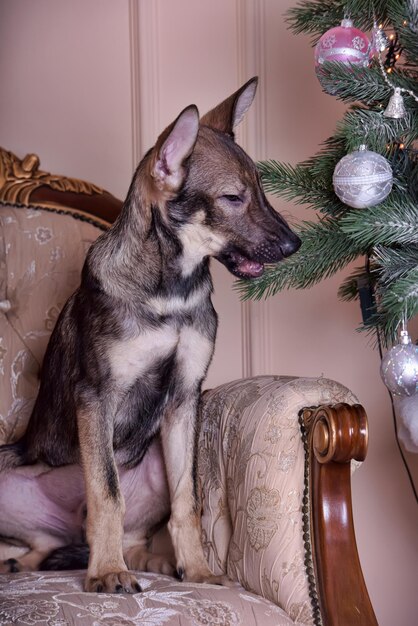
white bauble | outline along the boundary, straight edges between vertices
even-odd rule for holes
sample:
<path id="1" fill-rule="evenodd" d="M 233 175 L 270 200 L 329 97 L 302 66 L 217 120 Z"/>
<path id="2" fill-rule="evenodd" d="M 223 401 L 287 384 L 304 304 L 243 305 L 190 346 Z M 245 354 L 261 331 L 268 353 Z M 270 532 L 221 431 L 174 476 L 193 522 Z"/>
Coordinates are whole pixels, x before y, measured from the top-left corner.
<path id="1" fill-rule="evenodd" d="M 333 180 L 334 191 L 342 202 L 353 208 L 364 208 L 376 205 L 383 201 L 389 194 L 392 188 L 393 180 L 393 174 L 391 166 L 388 160 L 380 154 L 367 150 L 363 144 L 359 149 L 343 157 L 337 164 L 334 171 Z"/>
<path id="2" fill-rule="evenodd" d="M 397 416 L 399 420 L 398 427 L 398 432 L 399 438 L 408 452 L 418 453 L 418 394 L 411 396 L 394 396 L 394 402 Z"/>
<path id="3" fill-rule="evenodd" d="M 407 331 L 401 331 L 400 343 L 391 348 L 385 355 L 382 361 L 380 371 L 382 379 L 386 386 L 393 394 L 403 396 L 412 396 L 416 394 L 418 390 L 418 346 L 412 343 Z"/>

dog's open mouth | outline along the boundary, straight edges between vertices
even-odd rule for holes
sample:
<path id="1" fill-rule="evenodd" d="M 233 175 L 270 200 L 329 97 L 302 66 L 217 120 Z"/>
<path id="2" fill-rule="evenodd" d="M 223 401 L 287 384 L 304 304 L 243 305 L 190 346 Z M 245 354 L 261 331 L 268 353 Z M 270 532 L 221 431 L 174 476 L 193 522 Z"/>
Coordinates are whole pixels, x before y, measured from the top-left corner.
<path id="1" fill-rule="evenodd" d="M 255 278 L 261 276 L 264 271 L 264 264 L 258 261 L 249 258 L 236 251 L 228 251 L 217 258 L 224 264 L 230 272 L 239 278 Z"/>
<path id="2" fill-rule="evenodd" d="M 264 271 L 264 264 L 241 256 L 239 255 L 239 259 L 236 259 L 235 273 L 241 277 L 250 278 L 254 278 L 258 277 L 262 275 Z"/>

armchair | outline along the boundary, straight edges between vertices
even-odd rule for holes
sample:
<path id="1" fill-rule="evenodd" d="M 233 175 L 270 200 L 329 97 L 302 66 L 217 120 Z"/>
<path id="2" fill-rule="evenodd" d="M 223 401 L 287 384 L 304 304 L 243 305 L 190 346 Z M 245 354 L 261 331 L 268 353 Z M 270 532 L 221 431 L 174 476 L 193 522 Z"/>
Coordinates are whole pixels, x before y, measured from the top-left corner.
<path id="1" fill-rule="evenodd" d="M 261 376 L 229 383 L 203 393 L 200 414 L 198 457 L 198 472 L 202 497 L 202 533 L 208 563 L 215 573 L 227 573 L 235 583 L 230 587 L 181 583 L 169 577 L 145 573 L 138 574 L 143 593 L 128 596 L 81 593 L 83 572 L 32 572 L 0 576 L 0 623 L 62 626 L 74 623 L 84 625 L 182 624 L 187 625 L 277 625 L 372 626 L 377 624 L 364 582 L 356 546 L 351 508 L 350 469 L 365 458 L 367 447 L 367 417 L 351 391 L 331 380 L 280 376 Z M 39 370 L 45 348 L 60 309 L 76 286 L 87 247 L 119 212 L 120 202 L 94 185 L 41 172 L 38 158 L 30 154 L 21 161 L 10 152 L 0 149 L 0 443 L 17 439 L 24 431 L 37 390 Z M 3 560 L 26 548 L 2 544 L 0 556 Z M 157 552 L 162 548 L 157 538 L 152 548 Z"/>

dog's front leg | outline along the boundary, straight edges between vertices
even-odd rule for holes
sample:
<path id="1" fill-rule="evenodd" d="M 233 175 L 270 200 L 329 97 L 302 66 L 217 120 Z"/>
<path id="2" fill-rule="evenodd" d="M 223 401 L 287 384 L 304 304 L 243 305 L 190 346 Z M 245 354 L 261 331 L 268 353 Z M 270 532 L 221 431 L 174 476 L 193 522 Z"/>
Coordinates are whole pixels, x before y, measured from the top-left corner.
<path id="1" fill-rule="evenodd" d="M 86 591 L 114 593 L 141 591 L 137 580 L 127 569 L 122 553 L 123 523 L 125 505 L 119 484 L 119 478 L 114 458 L 112 442 L 113 426 L 107 419 L 99 402 L 84 402 L 77 415 L 80 449 L 86 489 L 87 512 L 86 531 L 90 554 L 85 587 Z"/>
<path id="2" fill-rule="evenodd" d="M 200 505 L 196 487 L 195 464 L 195 434 L 198 397 L 193 397 L 186 400 L 177 408 L 168 413 L 162 423 L 161 432 L 171 503 L 171 515 L 168 525 L 175 553 L 178 575 L 186 581 L 224 584 L 228 581 L 226 577 L 216 576 L 209 569 L 204 555 L 201 540 L 201 526 Z"/>

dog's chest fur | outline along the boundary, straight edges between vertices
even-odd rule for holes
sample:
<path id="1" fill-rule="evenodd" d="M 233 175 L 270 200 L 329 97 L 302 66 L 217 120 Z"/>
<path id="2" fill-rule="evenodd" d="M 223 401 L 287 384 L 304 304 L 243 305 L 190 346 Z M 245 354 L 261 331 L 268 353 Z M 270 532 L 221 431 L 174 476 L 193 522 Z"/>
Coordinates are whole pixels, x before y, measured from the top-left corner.
<path id="1" fill-rule="evenodd" d="M 158 368 L 162 362 L 172 359 L 175 363 L 178 375 L 181 375 L 185 388 L 189 387 L 195 379 L 200 379 L 205 373 L 206 367 L 212 352 L 212 342 L 192 326 L 183 326 L 179 329 L 169 323 L 164 323 L 160 328 L 148 330 L 131 338 L 115 341 L 109 347 L 108 356 L 112 378 L 121 389 L 128 389 L 147 374 Z"/>
<path id="2" fill-rule="evenodd" d="M 136 328 L 131 320 L 127 334 L 109 342 L 106 353 L 112 387 L 116 390 L 119 401 L 114 413 L 114 447 L 118 461 L 129 466 L 137 462 L 147 448 L 147 443 L 157 431 L 164 415 L 196 395 L 197 389 L 204 377 L 212 355 L 216 325 L 211 306 L 209 290 L 202 287 L 186 297 L 177 296 L 167 297 L 158 294 L 147 303 L 148 315 L 159 321 L 146 327 Z"/>

